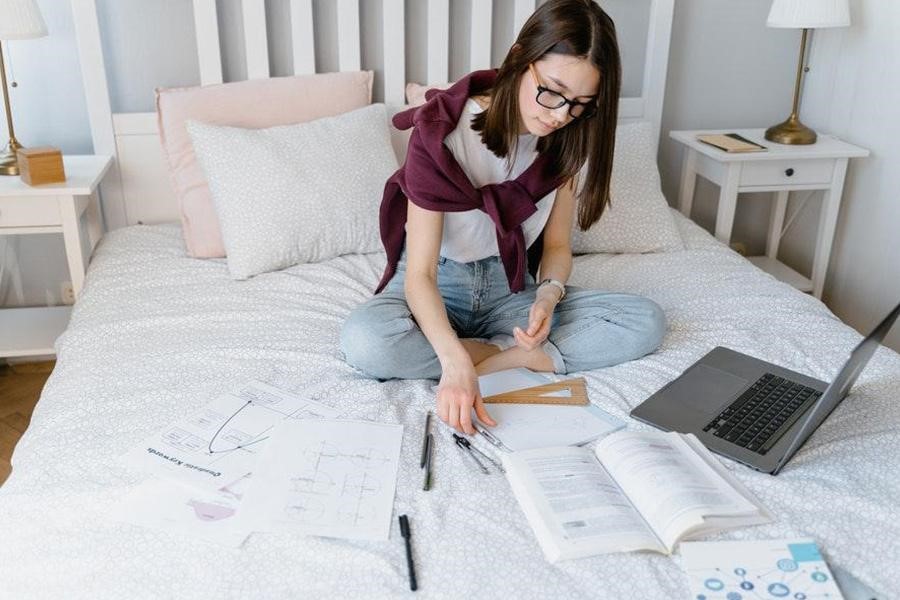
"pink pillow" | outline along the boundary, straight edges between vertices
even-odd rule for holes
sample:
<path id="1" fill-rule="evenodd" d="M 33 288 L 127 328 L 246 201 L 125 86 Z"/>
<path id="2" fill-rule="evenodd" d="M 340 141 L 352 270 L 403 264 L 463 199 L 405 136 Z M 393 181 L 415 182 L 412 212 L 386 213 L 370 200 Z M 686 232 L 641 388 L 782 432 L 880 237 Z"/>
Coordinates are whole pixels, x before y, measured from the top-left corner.
<path id="1" fill-rule="evenodd" d="M 447 89 L 454 83 L 446 83 L 427 85 L 411 82 L 406 85 L 405 90 L 407 103 L 412 106 L 420 106 L 426 102 L 425 94 L 428 89 Z"/>
<path id="2" fill-rule="evenodd" d="M 196 158 L 185 124 L 188 119 L 205 123 L 258 129 L 310 121 L 351 111 L 371 104 L 373 71 L 317 74 L 263 79 L 188 88 L 156 89 L 156 99 L 160 137 L 180 207 L 183 233 L 188 253 L 194 257 L 209 258 L 226 256 L 218 220 L 204 173 Z"/>

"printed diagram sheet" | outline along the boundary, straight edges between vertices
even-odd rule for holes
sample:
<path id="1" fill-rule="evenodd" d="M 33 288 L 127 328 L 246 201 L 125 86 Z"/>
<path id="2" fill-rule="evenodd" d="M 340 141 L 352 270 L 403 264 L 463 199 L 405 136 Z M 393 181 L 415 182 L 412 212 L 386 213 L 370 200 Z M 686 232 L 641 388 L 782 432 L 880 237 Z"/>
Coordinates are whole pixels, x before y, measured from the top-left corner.
<path id="1" fill-rule="evenodd" d="M 192 536 L 229 547 L 240 547 L 252 530 L 247 511 L 238 512 L 242 497 L 250 483 L 251 475 L 247 475 L 217 491 L 205 491 L 169 480 L 152 478 L 136 486 L 112 510 L 111 517 L 116 520 L 154 529 Z"/>
<path id="2" fill-rule="evenodd" d="M 709 600 L 722 600 L 767 598 L 784 598 L 795 600 L 842 599 L 842 595 L 814 539 L 709 542 L 686 542 L 681 545 L 683 566 L 689 578 L 693 597 Z"/>
<path id="3" fill-rule="evenodd" d="M 402 425 L 396 425 L 356 421 L 322 420 L 286 420 L 275 430 L 253 474 L 254 481 L 244 498 L 242 509 L 260 518 L 254 529 L 258 531 L 293 531 L 306 534 L 355 539 L 388 540 L 403 431 Z"/>
<path id="4" fill-rule="evenodd" d="M 286 419 L 329 418 L 336 417 L 339 411 L 314 401 L 295 396 L 261 382 L 250 382 L 235 394 L 225 394 L 210 402 L 186 418 L 149 437 L 121 457 L 126 464 L 162 477 L 172 479 L 213 492 L 253 471 L 255 461 L 265 445 L 274 426 Z"/>

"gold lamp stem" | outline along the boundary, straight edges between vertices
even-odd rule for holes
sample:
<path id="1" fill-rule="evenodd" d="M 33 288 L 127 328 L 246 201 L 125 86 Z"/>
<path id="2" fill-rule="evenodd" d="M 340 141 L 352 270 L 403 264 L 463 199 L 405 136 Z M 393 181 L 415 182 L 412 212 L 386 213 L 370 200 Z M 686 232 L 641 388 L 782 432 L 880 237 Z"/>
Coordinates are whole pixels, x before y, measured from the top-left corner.
<path id="1" fill-rule="evenodd" d="M 5 64 L 2 49 L 2 43 L 0 43 L 0 82 L 2 82 L 6 118 L 9 135 L 9 142 L 7 146 L 0 155 L 0 175 L 19 175 L 19 170 L 16 153 L 21 146 L 15 137 L 10 105 L 9 92 L 5 70 Z"/>
<path id="2" fill-rule="evenodd" d="M 800 122 L 799 117 L 799 101 L 805 58 L 805 52 L 809 28 L 803 28 L 800 46 L 800 52 L 795 83 L 793 100 L 791 113 L 787 120 L 766 130 L 765 135 L 766 139 L 777 143 L 802 145 L 815 143 L 817 137 L 814 131 Z"/>

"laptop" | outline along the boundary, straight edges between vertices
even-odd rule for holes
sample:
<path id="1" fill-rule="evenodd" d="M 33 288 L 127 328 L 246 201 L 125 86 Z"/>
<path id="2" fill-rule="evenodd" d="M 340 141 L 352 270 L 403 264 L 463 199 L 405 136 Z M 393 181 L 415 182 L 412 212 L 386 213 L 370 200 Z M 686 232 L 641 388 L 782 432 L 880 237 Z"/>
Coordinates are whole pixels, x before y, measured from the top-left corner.
<path id="1" fill-rule="evenodd" d="M 777 474 L 808 438 L 843 399 L 900 314 L 899 303 L 872 332 L 857 345 L 831 384 L 724 347 L 716 347 L 675 379 L 630 412 L 634 418 L 664 430 L 695 434 L 710 450 L 763 472 Z"/>

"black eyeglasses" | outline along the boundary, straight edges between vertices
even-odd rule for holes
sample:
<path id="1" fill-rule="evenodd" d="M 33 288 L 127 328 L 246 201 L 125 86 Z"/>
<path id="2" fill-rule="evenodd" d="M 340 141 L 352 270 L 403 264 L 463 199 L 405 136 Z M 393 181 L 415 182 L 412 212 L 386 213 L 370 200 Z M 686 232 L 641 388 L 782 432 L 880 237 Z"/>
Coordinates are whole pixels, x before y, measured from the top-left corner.
<path id="1" fill-rule="evenodd" d="M 538 91 L 536 98 L 536 102 L 542 106 L 549 109 L 557 109 L 565 105 L 569 105 L 568 113 L 574 119 L 591 117 L 596 111 L 596 96 L 586 102 L 579 102 L 575 100 L 571 100 L 559 93 L 543 86 L 539 82 L 537 74 L 532 62 L 529 68 Z"/>

